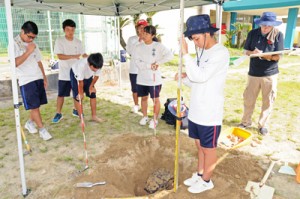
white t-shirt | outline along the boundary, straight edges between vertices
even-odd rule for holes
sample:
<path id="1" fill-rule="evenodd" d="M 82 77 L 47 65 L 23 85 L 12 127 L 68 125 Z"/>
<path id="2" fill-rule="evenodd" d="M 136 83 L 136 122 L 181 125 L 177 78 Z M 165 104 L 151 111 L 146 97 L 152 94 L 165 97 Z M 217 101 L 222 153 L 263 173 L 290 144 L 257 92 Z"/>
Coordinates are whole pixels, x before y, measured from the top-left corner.
<path id="1" fill-rule="evenodd" d="M 16 68 L 17 78 L 18 76 L 19 81 L 19 85 L 22 86 L 26 84 L 39 79 L 43 79 L 43 75 L 41 70 L 38 64 L 38 62 L 40 62 L 42 58 L 42 56 L 39 49 L 37 45 L 35 49 L 23 63 Z M 22 41 L 20 35 L 19 35 L 14 38 L 14 48 L 15 58 L 16 58 L 24 54 L 28 45 L 28 43 Z"/>
<path id="2" fill-rule="evenodd" d="M 81 54 L 81 55 L 85 53 L 82 43 L 79 39 L 75 38 L 74 37 L 72 41 L 67 40 L 64 35 L 63 37 L 56 38 L 54 49 L 54 53 L 57 54 L 72 55 L 76 55 Z M 70 72 L 71 66 L 75 63 L 77 59 L 71 59 L 67 60 L 59 60 L 59 74 L 58 78 L 59 80 L 70 81 Z"/>
<path id="3" fill-rule="evenodd" d="M 161 72 L 158 67 L 158 70 L 154 71 L 151 68 L 151 64 L 156 62 L 156 63 L 160 65 L 171 60 L 173 56 L 172 52 L 159 42 L 152 42 L 152 43 L 148 45 L 144 43 L 137 45 L 134 51 L 133 56 L 133 60 L 135 61 L 137 68 L 138 66 L 137 84 L 140 85 L 151 86 L 158 85 L 162 84 Z M 155 83 L 154 80 L 153 73 L 154 75 L 155 73 Z"/>
<path id="4" fill-rule="evenodd" d="M 189 112 L 188 119 L 197 124 L 207 126 L 222 125 L 223 114 L 224 98 L 224 90 L 227 71 L 229 64 L 229 58 L 230 58 L 228 50 L 223 45 L 217 44 L 207 50 L 204 50 L 198 67 L 196 58 L 194 59 L 189 55 L 187 54 L 183 56 L 185 63 L 187 76 L 191 87 L 190 107 Z M 200 49 L 199 56 L 200 56 L 202 48 Z"/>
<path id="5" fill-rule="evenodd" d="M 101 70 L 99 69 L 95 72 L 91 70 L 87 60 L 87 58 L 81 58 L 83 59 L 76 60 L 74 64 L 71 67 L 73 71 L 74 75 L 77 80 L 81 80 L 88 79 L 93 76 L 100 76 L 101 72 Z"/>
<path id="6" fill-rule="evenodd" d="M 128 54 L 132 57 L 133 57 L 132 55 L 134 52 L 134 50 L 138 44 L 143 43 L 143 40 L 139 41 L 139 37 L 137 36 L 133 36 L 129 38 L 127 43 L 127 47 L 126 49 Z M 131 74 L 136 74 L 138 73 L 138 69 L 135 62 L 131 58 L 129 72 Z"/>

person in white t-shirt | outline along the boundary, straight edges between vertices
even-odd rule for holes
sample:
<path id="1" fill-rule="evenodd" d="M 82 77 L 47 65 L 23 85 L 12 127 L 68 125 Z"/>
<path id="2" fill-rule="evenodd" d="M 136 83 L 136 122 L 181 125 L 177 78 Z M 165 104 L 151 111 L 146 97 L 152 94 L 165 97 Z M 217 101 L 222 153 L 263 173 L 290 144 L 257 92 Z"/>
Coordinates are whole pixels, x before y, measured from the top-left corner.
<path id="1" fill-rule="evenodd" d="M 137 80 L 137 88 L 138 96 L 142 98 L 141 104 L 143 117 L 140 121 L 140 125 L 146 125 L 149 119 L 147 115 L 148 99 L 148 94 L 153 99 L 154 105 L 154 111 L 153 115 L 154 119 L 150 120 L 149 124 L 149 128 L 155 128 L 158 123 L 158 117 L 160 109 L 160 102 L 159 95 L 161 90 L 162 82 L 161 71 L 159 70 L 159 66 L 164 63 L 171 60 L 173 56 L 172 52 L 163 45 L 157 41 L 156 34 L 156 28 L 151 25 L 144 28 L 143 38 L 144 42 L 136 46 L 133 56 L 133 60 L 134 60 L 138 69 Z"/>
<path id="2" fill-rule="evenodd" d="M 194 139 L 198 153 L 197 172 L 193 173 L 192 177 L 184 181 L 185 186 L 189 186 L 188 191 L 192 193 L 199 193 L 214 188 L 211 178 L 216 165 L 217 159 L 216 149 L 219 135 L 220 135 L 223 117 L 224 95 L 224 90 L 227 71 L 229 64 L 229 51 L 222 45 L 217 43 L 214 37 L 214 33 L 219 29 L 211 27 L 209 16 L 205 14 L 189 17 L 186 23 L 186 30 L 183 35 L 193 41 L 196 47 L 196 58 L 192 58 L 188 53 L 188 45 L 183 37 L 182 50 L 183 58 L 185 63 L 186 73 L 183 73 L 183 82 L 191 87 L 190 107 L 188 117 L 188 121 L 189 137 Z"/>
<path id="3" fill-rule="evenodd" d="M 135 47 L 139 44 L 143 42 L 142 36 L 144 31 L 144 27 L 148 26 L 148 22 L 146 20 L 142 19 L 141 19 L 137 21 L 136 26 L 135 25 L 137 35 L 133 36 L 129 38 L 127 43 L 127 47 L 126 49 L 128 54 L 132 57 L 134 52 Z M 130 63 L 129 76 L 131 84 L 132 98 L 133 96 L 134 105 L 131 111 L 135 113 L 137 113 L 138 112 L 140 108 L 138 102 L 137 86 L 136 81 L 137 77 L 138 69 L 134 61 L 134 60 L 131 59 Z"/>
<path id="4" fill-rule="evenodd" d="M 100 74 L 100 70 L 103 65 L 103 58 L 100 53 L 96 53 L 88 56 L 88 58 L 83 58 L 77 61 L 71 66 L 70 77 L 73 95 L 75 103 L 76 108 L 78 111 L 79 117 L 83 116 L 81 108 L 80 109 L 79 99 L 83 100 L 84 92 L 86 96 L 90 98 L 90 103 L 92 115 L 92 120 L 96 122 L 101 122 L 105 120 L 97 117 L 96 112 L 96 93 L 95 84 L 99 78 Z"/>
<path id="5" fill-rule="evenodd" d="M 42 62 L 41 63 L 42 56 L 38 47 L 33 41 L 38 34 L 38 28 L 36 24 L 31 21 L 26 21 L 22 26 L 20 34 L 14 38 L 14 45 L 15 61 L 17 69 L 16 70 L 19 82 L 20 89 L 23 101 L 24 106 L 26 110 L 30 110 L 30 119 L 26 122 L 25 127 L 31 134 L 37 133 L 38 131 L 35 126 L 35 123 L 39 129 L 40 137 L 44 140 L 50 140 L 52 137 L 43 124 L 41 115 L 39 107 L 44 104 L 47 104 L 47 98 L 45 89 L 46 89 L 48 85 L 47 78 L 45 74 Z"/>
<path id="6" fill-rule="evenodd" d="M 74 35 L 76 27 L 76 23 L 71 19 L 67 19 L 62 23 L 65 36 L 57 38 L 55 44 L 54 48 L 54 52 L 57 56 L 59 60 L 58 90 L 57 105 L 56 113 L 52 121 L 54 123 L 58 123 L 63 117 L 62 113 L 61 113 L 64 102 L 64 97 L 70 96 L 71 87 L 70 78 L 70 70 L 72 65 L 81 57 L 88 57 L 84 50 L 82 43 L 79 39 L 75 38 Z M 75 107 L 73 110 L 73 116 L 78 116 L 78 112 Z M 74 108 L 75 106 L 75 100 L 74 102 Z"/>

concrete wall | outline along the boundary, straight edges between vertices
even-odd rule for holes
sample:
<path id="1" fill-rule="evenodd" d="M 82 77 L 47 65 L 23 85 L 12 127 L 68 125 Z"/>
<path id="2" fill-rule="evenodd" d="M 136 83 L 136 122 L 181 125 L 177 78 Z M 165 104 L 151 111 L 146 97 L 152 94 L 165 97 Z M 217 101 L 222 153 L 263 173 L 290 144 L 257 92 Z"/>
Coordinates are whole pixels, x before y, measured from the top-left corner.
<path id="1" fill-rule="evenodd" d="M 7 97 L 12 97 L 13 93 L 12 92 L 12 86 L 11 79 L 7 79 L 9 80 L 1 80 L 0 83 L 0 98 Z M 48 89 L 51 90 L 57 90 L 58 86 L 58 74 L 57 72 L 55 73 L 47 74 L 48 82 Z M 19 87 L 18 85 L 18 93 L 20 97 L 20 92 Z"/>
<path id="2" fill-rule="evenodd" d="M 120 73 L 119 66 L 103 66 L 99 81 L 101 85 L 117 85 L 120 83 L 119 80 L 120 75 L 122 76 L 121 77 L 122 83 L 130 81 L 129 80 L 128 70 L 129 68 L 129 61 L 122 63 L 118 62 L 121 64 L 121 74 Z M 7 79 L 5 80 L 0 80 L 0 98 L 3 98 L 12 97 L 13 93 L 12 92 L 12 88 L 11 79 Z M 57 92 L 58 88 L 58 71 L 54 71 L 56 72 L 51 72 L 47 74 L 48 82 L 48 90 L 55 91 Z M 18 93 L 20 97 L 20 91 L 18 85 Z"/>

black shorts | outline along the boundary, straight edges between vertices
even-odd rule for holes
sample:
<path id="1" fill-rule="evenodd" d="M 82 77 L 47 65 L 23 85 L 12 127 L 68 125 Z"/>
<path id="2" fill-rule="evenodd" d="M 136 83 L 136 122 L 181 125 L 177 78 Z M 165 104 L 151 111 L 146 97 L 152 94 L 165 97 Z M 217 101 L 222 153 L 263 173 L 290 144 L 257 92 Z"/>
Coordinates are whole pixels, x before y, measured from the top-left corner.
<path id="1" fill-rule="evenodd" d="M 68 97 L 70 96 L 71 88 L 71 81 L 59 80 L 58 83 L 58 96 L 61 97 Z"/>
<path id="2" fill-rule="evenodd" d="M 42 79 L 38 80 L 36 80 L 32 82 L 30 82 L 22 86 L 20 86 L 20 89 L 23 101 L 24 106 L 26 110 L 35 109 L 40 107 L 40 105 L 47 104 L 47 99 L 46 92 L 44 86 L 44 80 Z"/>
<path id="3" fill-rule="evenodd" d="M 136 82 L 137 78 L 137 74 L 129 74 L 129 76 L 131 84 L 131 90 L 133 93 L 137 93 L 137 86 Z"/>
<path id="4" fill-rule="evenodd" d="M 162 85 L 159 85 L 155 86 L 155 95 L 154 92 L 154 86 L 153 86 L 137 85 L 137 89 L 138 97 L 141 97 L 148 96 L 150 92 L 150 97 L 153 98 L 158 98 L 159 96 L 159 95 Z"/>
<path id="5" fill-rule="evenodd" d="M 89 90 L 89 88 L 92 82 L 93 78 L 94 77 L 92 77 L 88 79 L 84 79 L 83 82 L 84 85 L 83 89 L 86 96 L 90 98 L 96 98 L 96 93 L 91 93 L 90 95 Z M 73 96 L 73 97 L 76 101 L 76 98 L 78 94 L 78 84 L 77 79 L 76 79 L 72 70 L 72 68 L 70 74 L 71 81 L 71 85 Z"/>
<path id="6" fill-rule="evenodd" d="M 221 131 L 221 125 L 211 126 L 205 126 L 197 124 L 189 120 L 188 123 L 189 137 L 200 140 L 200 145 L 205 148 L 216 148 L 217 146 L 218 139 Z"/>

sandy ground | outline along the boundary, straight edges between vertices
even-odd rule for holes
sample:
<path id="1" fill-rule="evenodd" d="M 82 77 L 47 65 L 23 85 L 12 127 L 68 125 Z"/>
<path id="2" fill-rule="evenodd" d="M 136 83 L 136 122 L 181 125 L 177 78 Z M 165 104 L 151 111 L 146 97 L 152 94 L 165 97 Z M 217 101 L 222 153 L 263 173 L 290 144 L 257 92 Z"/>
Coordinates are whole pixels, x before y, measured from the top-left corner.
<path id="1" fill-rule="evenodd" d="M 68 141 L 59 140 L 59 133 L 63 133 L 65 126 L 61 123 L 61 130 L 54 139 L 48 142 L 41 141 L 38 135 L 28 135 L 28 139 L 32 145 L 33 151 L 31 155 L 25 156 L 26 174 L 26 182 L 31 191 L 27 198 L 33 199 L 42 198 L 114 198 L 146 196 L 144 189 L 146 180 L 152 172 L 162 167 L 173 173 L 174 169 L 175 145 L 175 132 L 172 126 L 168 126 L 161 120 L 157 136 L 153 136 L 153 131 L 144 126 L 137 129 L 131 129 L 125 123 L 138 121 L 141 116 L 129 113 L 127 105 L 131 103 L 130 90 L 122 89 L 119 95 L 109 95 L 119 87 L 102 86 L 100 97 L 106 99 L 112 104 L 117 103 L 125 106 L 125 114 L 136 121 L 125 121 L 123 125 L 123 133 L 119 134 L 113 133 L 114 125 L 107 124 L 110 129 L 105 133 L 99 133 L 98 129 L 102 124 L 96 124 L 92 122 L 87 122 L 88 129 L 87 137 L 89 160 L 89 169 L 84 172 L 79 172 L 84 166 L 85 161 L 82 141 L 80 132 L 68 136 Z M 183 183 L 196 169 L 197 156 L 193 141 L 184 132 L 180 134 L 179 149 L 179 184 L 177 192 L 169 191 L 164 191 L 148 196 L 150 198 L 176 199 L 213 198 L 237 199 L 250 198 L 250 194 L 244 190 L 248 181 L 260 182 L 270 163 L 269 155 L 272 150 L 272 158 L 293 162 L 300 159 L 299 151 L 295 150 L 291 145 L 283 143 L 273 142 L 271 138 L 267 138 L 254 146 L 249 145 L 233 151 L 226 151 L 221 148 L 217 149 L 219 160 L 212 180 L 215 186 L 213 190 L 194 195 L 189 193 Z M 1 126 L 1 135 L 0 178 L 0 198 L 22 198 L 15 132 L 7 132 L 7 127 Z M 295 183 L 294 176 L 277 173 L 283 162 L 278 162 L 275 166 L 271 175 L 267 181 L 267 185 L 275 188 L 274 199 L 300 199 L 300 185 Z M 83 182 L 98 182 L 103 180 L 107 184 L 88 188 L 75 188 L 76 183 Z M 50 99 L 55 99 L 55 93 L 50 93 Z M 63 119 L 74 120 L 71 116 Z M 123 85 L 128 88 L 128 82 Z M 115 81 L 114 85 L 119 84 Z"/>

